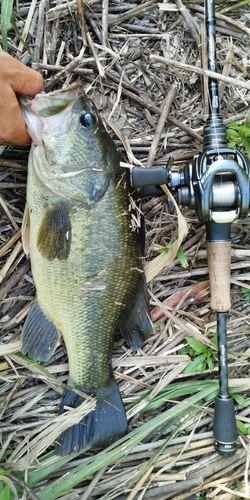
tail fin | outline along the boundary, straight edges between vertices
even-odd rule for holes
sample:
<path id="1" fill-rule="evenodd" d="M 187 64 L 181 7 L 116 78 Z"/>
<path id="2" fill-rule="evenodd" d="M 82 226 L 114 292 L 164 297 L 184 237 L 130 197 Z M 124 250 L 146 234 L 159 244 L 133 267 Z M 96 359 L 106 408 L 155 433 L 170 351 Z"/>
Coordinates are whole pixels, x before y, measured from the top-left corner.
<path id="1" fill-rule="evenodd" d="M 77 424 L 70 427 L 60 435 L 57 441 L 56 450 L 57 455 L 63 456 L 82 449 L 89 445 L 93 448 L 105 448 L 127 433 L 127 421 L 125 412 L 117 384 L 112 377 L 108 387 L 99 390 L 96 395 L 97 401 L 95 408 L 88 414 Z M 59 411 L 59 415 L 64 412 L 64 406 L 76 408 L 85 400 L 72 391 L 66 390 L 62 397 Z"/>

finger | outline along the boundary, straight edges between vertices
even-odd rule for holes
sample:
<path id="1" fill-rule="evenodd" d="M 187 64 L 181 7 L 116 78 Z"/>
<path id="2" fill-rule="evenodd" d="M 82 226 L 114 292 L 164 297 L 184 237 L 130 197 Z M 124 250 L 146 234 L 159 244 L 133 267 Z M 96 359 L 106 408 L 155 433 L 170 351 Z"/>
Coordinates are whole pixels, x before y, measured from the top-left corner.
<path id="1" fill-rule="evenodd" d="M 42 90 L 43 86 L 43 80 L 42 75 L 36 71 L 26 66 L 22 63 L 18 61 L 2 50 L 0 55 L 1 63 L 1 79 L 3 79 L 12 86 L 14 92 L 23 94 L 32 97 Z"/>
<path id="2" fill-rule="evenodd" d="M 12 89 L 11 85 L 5 85 L 4 91 L 0 97 L 1 120 L 0 127 L 0 143 L 7 142 L 11 142 L 17 145 L 25 145 L 30 143 L 30 137 L 29 137 L 24 119 L 20 109 L 20 107 L 15 94 Z M 9 104 L 6 107 L 6 101 Z"/>
<path id="3" fill-rule="evenodd" d="M 18 145 L 24 145 L 30 143 L 30 138 L 27 131 L 25 122 L 16 97 L 16 93 L 21 93 L 28 96 L 33 97 L 42 90 L 43 84 L 43 78 L 38 72 L 27 67 L 22 63 L 18 61 L 5 52 L 0 49 L 0 65 L 1 69 L 0 74 L 0 107 L 1 111 L 0 126 L 0 143 L 7 142 L 11 142 Z"/>

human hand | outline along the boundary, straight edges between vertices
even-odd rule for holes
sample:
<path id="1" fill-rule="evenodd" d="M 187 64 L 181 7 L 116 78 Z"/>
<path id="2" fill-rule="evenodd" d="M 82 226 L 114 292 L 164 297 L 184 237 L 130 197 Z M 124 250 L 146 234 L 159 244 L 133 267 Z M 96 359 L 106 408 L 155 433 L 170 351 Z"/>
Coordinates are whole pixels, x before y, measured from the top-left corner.
<path id="1" fill-rule="evenodd" d="M 43 89 L 43 77 L 36 71 L 27 67 L 23 64 L 2 50 L 0 50 L 0 145 L 4 142 L 11 142 L 17 145 L 25 145 L 29 143 L 31 139 L 27 132 L 26 126 L 16 95 L 18 93 L 31 97 L 33 97 Z"/>

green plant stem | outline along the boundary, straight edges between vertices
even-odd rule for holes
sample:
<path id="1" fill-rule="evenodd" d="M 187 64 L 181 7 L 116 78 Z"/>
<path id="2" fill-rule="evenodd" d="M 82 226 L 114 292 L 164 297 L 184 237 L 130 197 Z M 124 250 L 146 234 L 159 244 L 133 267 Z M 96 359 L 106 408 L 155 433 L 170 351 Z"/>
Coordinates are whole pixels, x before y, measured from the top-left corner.
<path id="1" fill-rule="evenodd" d="M 221 14 L 224 14 L 236 9 L 237 9 L 249 4 L 250 2 L 250 0 L 243 0 L 239 2 L 238 3 L 231 6 L 225 8 L 218 12 Z"/>
<path id="2" fill-rule="evenodd" d="M 166 441 L 163 444 L 153 455 L 140 469 L 136 476 L 133 477 L 133 482 L 137 482 L 140 478 L 157 460 L 166 447 L 170 444 L 172 440 L 181 430 L 185 428 L 186 424 L 186 422 L 193 418 L 199 411 L 199 409 L 196 409 L 191 412 L 181 424 L 176 427 L 176 428 Z M 132 487 L 132 483 L 131 481 L 128 485 L 129 487 L 130 483 Z M 181 418 L 181 416 L 177 418 Z M 171 426 L 172 422 L 170 422 Z"/>
<path id="3" fill-rule="evenodd" d="M 39 498 L 33 491 L 27 483 L 23 480 L 16 474 L 12 472 L 10 472 L 9 475 L 10 478 L 15 481 L 18 485 L 22 487 L 24 491 L 28 494 L 31 500 L 39 500 Z"/>
<path id="4" fill-rule="evenodd" d="M 8 48 L 7 38 L 8 30 L 11 19 L 13 8 L 13 4 L 14 0 L 2 0 L 1 5 L 1 26 L 2 44 L 3 50 L 7 52 Z"/>

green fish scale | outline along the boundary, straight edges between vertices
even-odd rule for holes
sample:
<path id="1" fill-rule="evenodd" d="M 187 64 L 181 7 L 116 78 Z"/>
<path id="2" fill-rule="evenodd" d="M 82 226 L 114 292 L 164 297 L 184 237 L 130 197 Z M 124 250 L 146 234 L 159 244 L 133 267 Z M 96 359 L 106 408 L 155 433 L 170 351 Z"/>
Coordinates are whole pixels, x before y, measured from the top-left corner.
<path id="1" fill-rule="evenodd" d="M 66 261 L 55 259 L 50 262 L 42 257 L 36 246 L 37 236 L 43 210 L 45 195 L 44 190 L 40 183 L 35 197 L 28 201 L 31 212 L 31 226 L 33 230 L 31 237 L 31 257 L 33 274 L 39 302 L 48 316 L 62 334 L 66 345 L 69 361 L 69 382 L 73 387 L 87 391 L 96 391 L 107 384 L 111 374 L 111 358 L 114 330 L 122 309 L 128 306 L 137 282 L 139 273 L 134 268 L 141 268 L 142 262 L 139 256 L 141 244 L 138 234 L 132 232 L 129 227 L 131 214 L 123 215 L 128 209 L 129 201 L 124 181 L 120 185 L 118 190 L 112 182 L 104 196 L 90 211 L 76 205 L 69 210 L 72 227 L 72 238 L 70 255 Z M 104 290 L 89 290 L 85 283 L 90 283 L 90 287 L 105 286 Z M 95 279 L 103 270 L 103 276 Z M 46 192 L 47 203 L 49 196 Z M 54 204 L 55 198 L 51 197 Z"/>

